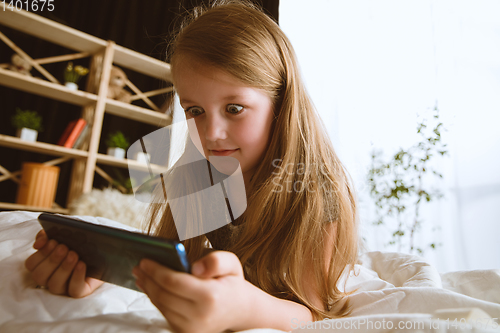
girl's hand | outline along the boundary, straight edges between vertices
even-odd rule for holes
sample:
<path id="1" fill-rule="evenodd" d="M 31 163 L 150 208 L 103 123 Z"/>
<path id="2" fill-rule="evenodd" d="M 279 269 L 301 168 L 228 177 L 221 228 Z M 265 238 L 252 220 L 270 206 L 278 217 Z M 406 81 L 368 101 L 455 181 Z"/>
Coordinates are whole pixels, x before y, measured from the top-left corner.
<path id="1" fill-rule="evenodd" d="M 175 271 L 163 266 L 151 260 L 143 259 L 138 267 L 134 268 L 133 273 L 137 278 L 136 283 L 149 297 L 155 306 L 159 309 L 176 332 L 219 332 L 229 329 L 233 329 L 245 321 L 249 313 L 248 296 L 250 291 L 249 286 L 253 286 L 245 280 L 241 264 L 237 256 L 230 252 L 224 251 L 213 251 L 195 262 L 192 267 L 192 275 Z"/>
<path id="2" fill-rule="evenodd" d="M 104 282 L 91 278 L 86 278 L 86 267 L 85 263 L 79 260 L 78 256 L 74 251 L 70 251 L 65 245 L 61 244 L 54 240 L 49 241 L 43 229 L 37 235 L 33 246 L 37 251 L 25 260 L 25 266 L 31 273 L 33 279 L 38 285 L 46 287 L 51 293 L 61 295 L 68 295 L 72 297 L 79 298 L 89 295 Z"/>

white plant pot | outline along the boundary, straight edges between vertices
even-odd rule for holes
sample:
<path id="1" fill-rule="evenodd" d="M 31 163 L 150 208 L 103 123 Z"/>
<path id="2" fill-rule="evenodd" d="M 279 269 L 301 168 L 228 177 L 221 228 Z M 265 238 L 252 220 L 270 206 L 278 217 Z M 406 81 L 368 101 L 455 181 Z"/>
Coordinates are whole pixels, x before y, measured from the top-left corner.
<path id="1" fill-rule="evenodd" d="M 66 82 L 65 85 L 68 89 L 73 90 L 78 90 L 78 85 L 76 83 L 72 82 Z"/>
<path id="2" fill-rule="evenodd" d="M 38 132 L 35 130 L 27 128 L 17 129 L 16 136 L 18 137 L 22 140 L 33 142 L 36 142 L 37 140 L 37 136 Z"/>
<path id="3" fill-rule="evenodd" d="M 138 161 L 136 162 L 143 164 L 147 164 L 149 160 L 150 162 L 150 157 L 151 157 L 149 153 L 139 152 L 137 152 L 135 156 L 135 159 Z"/>
<path id="4" fill-rule="evenodd" d="M 112 148 L 108 148 L 107 153 L 107 154 L 112 156 L 118 159 L 124 159 L 125 157 L 125 150 L 121 148 L 113 147 Z"/>

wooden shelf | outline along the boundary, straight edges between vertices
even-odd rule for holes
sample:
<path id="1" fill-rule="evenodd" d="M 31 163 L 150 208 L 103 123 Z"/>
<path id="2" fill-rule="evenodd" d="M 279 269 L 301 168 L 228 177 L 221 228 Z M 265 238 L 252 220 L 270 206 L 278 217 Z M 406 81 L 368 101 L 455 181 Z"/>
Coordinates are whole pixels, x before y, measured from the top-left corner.
<path id="1" fill-rule="evenodd" d="M 61 214 L 69 214 L 69 209 L 59 208 L 51 208 L 23 205 L 11 203 L 0 202 L 0 209 L 17 210 L 24 210 L 40 212 L 60 213 Z"/>
<path id="2" fill-rule="evenodd" d="M 40 142 L 30 142 L 19 139 L 20 138 L 0 134 L 0 146 L 4 146 L 10 148 L 20 149 L 33 152 L 59 156 L 66 156 L 74 158 L 85 158 L 88 156 L 88 152 L 76 149 L 67 148 L 57 145 Z M 104 154 L 97 154 L 96 162 L 101 164 L 126 168 L 130 167 L 138 170 L 149 171 L 147 165 L 138 162 L 134 160 L 126 159 L 118 159 L 112 156 Z M 158 173 L 165 172 L 168 168 L 152 164 L 151 167 L 153 172 Z"/>
<path id="3" fill-rule="evenodd" d="M 0 68 L 0 86 L 3 86 L 82 107 L 81 117 L 92 125 L 88 142 L 88 151 L 66 148 L 53 144 L 38 142 L 27 142 L 15 137 L 0 134 L 0 146 L 75 159 L 68 194 L 68 202 L 91 190 L 95 173 L 106 173 L 95 164 L 100 164 L 149 171 L 149 167 L 134 160 L 119 160 L 111 156 L 98 153 L 101 139 L 103 119 L 106 113 L 135 121 L 161 127 L 169 125 L 172 120 L 170 115 L 155 111 L 158 107 L 152 106 L 154 110 L 106 98 L 109 78 L 113 64 L 129 69 L 147 76 L 165 81 L 172 81 L 170 64 L 115 44 L 114 42 L 101 39 L 24 10 L 15 11 L 0 11 L 0 25 L 6 26 L 21 32 L 80 53 L 76 55 L 65 55 L 54 57 L 59 61 L 87 56 L 91 58 L 90 74 L 86 90 L 99 92 L 95 94 L 80 90 L 74 91 L 60 84 L 26 75 Z M 0 208 L 13 209 L 38 210 L 67 213 L 65 209 L 47 209 L 7 203 L 0 203 Z M 127 84 L 137 94 L 137 98 L 145 98 L 166 91 L 161 89 L 143 93 L 131 83 Z M 22 55 L 23 51 L 5 36 L 1 39 L 16 52 Z M 152 171 L 156 174 L 164 172 L 168 168 L 157 165 L 151 165 Z M 41 72 L 45 70 L 34 63 Z M 49 78 L 51 73 L 45 73 Z M 50 63 L 45 59 L 43 63 Z"/>
<path id="4" fill-rule="evenodd" d="M 101 164 L 120 167 L 125 168 L 132 168 L 138 170 L 147 171 L 149 170 L 146 164 L 139 163 L 135 160 L 127 159 L 118 159 L 109 155 L 101 154 L 97 154 L 97 160 L 96 158 L 97 163 L 101 163 Z M 152 171 L 157 174 L 167 171 L 167 167 L 152 164 L 151 167 Z"/>
<path id="5" fill-rule="evenodd" d="M 114 62 L 116 64 L 133 70 L 140 73 L 166 81 L 172 82 L 171 66 L 167 63 L 144 55 L 135 51 L 116 45 L 115 49 Z"/>
<path id="6" fill-rule="evenodd" d="M 64 86 L 11 71 L 0 68 L 0 84 L 11 88 L 16 89 L 76 105 L 84 106 L 97 102 L 97 95 L 92 94 L 81 90 L 75 91 L 70 90 Z M 163 113 L 151 110 L 134 105 L 114 100 L 107 99 L 105 108 L 107 113 L 134 120 L 155 125 L 160 127 L 165 126 L 170 123 L 170 116 Z"/>
<path id="7" fill-rule="evenodd" d="M 30 142 L 22 140 L 16 137 L 9 136 L 0 134 L 0 145 L 10 148 L 20 149 L 33 152 L 42 153 L 50 155 L 61 156 L 65 156 L 75 158 L 85 158 L 88 156 L 88 152 L 82 150 L 66 148 L 58 145 L 51 144 L 40 142 Z"/>
<path id="8" fill-rule="evenodd" d="M 107 98 L 106 103 L 105 110 L 107 113 L 134 120 L 154 125 L 161 127 L 168 125 L 170 122 L 170 116 L 160 112 L 154 111 L 126 103 L 114 100 L 108 99 Z"/>
<path id="9" fill-rule="evenodd" d="M 0 69 L 0 85 L 1 85 L 46 97 L 71 104 L 82 106 L 88 105 L 97 101 L 97 96 L 93 94 L 80 90 L 74 92 L 63 85 L 53 83 L 45 80 L 32 77 L 8 70 Z"/>
<path id="10" fill-rule="evenodd" d="M 0 22 L 1 24 L 36 37 L 73 50 L 94 54 L 103 51 L 106 47 L 107 41 L 85 33 L 35 14 L 23 10 L 15 11 L 5 10 L 7 11 L 0 11 Z M 149 57 L 137 52 L 117 45 L 115 49 L 115 56 L 114 63 L 143 74 L 163 80 L 172 81 L 170 65 L 160 60 Z"/>

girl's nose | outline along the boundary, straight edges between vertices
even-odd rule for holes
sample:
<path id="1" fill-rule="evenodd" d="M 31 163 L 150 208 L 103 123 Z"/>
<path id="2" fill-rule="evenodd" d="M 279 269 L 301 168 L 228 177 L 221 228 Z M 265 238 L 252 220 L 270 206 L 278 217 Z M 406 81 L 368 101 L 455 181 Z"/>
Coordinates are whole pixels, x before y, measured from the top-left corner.
<path id="1" fill-rule="evenodd" d="M 211 114 L 206 116 L 205 131 L 205 136 L 206 140 L 214 142 L 218 140 L 223 140 L 227 138 L 227 125 L 226 120 L 217 113 Z"/>

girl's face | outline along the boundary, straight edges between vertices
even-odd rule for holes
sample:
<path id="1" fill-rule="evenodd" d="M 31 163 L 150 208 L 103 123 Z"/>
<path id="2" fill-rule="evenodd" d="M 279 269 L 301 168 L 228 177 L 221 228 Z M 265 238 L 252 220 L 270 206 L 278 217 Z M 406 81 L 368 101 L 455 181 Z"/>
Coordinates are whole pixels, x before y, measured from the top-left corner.
<path id="1" fill-rule="evenodd" d="M 213 156 L 230 156 L 236 158 L 240 164 L 246 185 L 253 174 L 256 167 L 263 157 L 268 145 L 273 116 L 273 104 L 271 99 L 264 91 L 245 85 L 232 76 L 220 70 L 210 66 L 205 66 L 201 63 L 184 58 L 175 65 L 174 76 L 174 84 L 187 119 L 194 119 L 196 124 L 200 140 L 206 157 Z"/>

